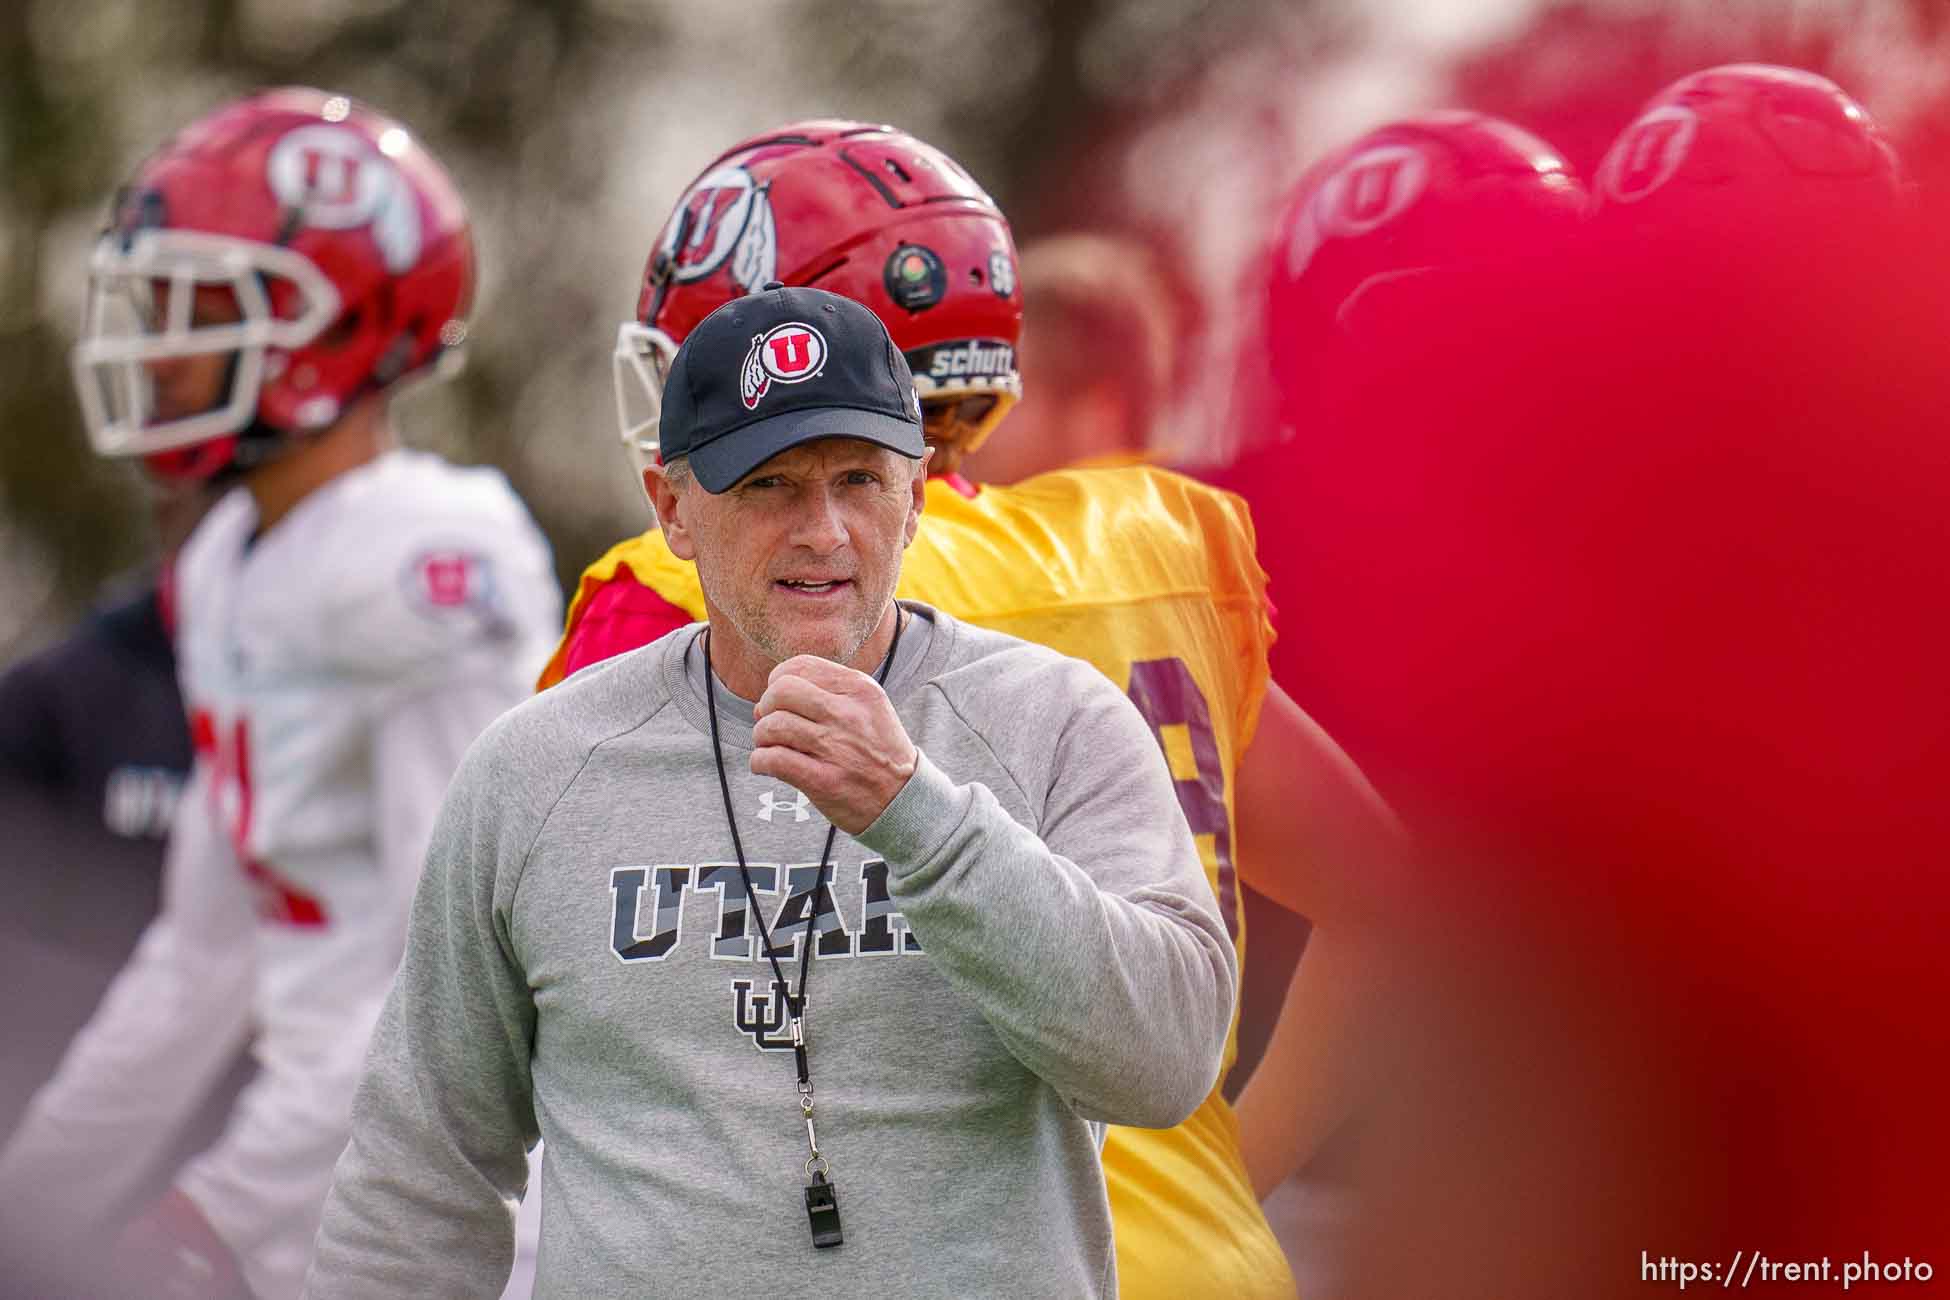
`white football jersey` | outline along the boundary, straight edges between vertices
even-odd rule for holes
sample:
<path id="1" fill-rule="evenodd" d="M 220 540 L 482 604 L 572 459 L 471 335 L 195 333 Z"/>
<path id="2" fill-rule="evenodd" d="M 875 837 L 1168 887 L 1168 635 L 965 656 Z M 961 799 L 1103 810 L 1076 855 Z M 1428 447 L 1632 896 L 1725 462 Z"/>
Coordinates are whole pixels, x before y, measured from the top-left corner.
<path id="1" fill-rule="evenodd" d="M 0 1160 L 0 1194 L 11 1204 L 25 1187 L 66 1224 L 108 1219 L 248 1035 L 260 1068 L 219 1143 L 186 1166 L 177 1180 L 236 1254 L 259 1297 L 297 1296 L 334 1165 L 347 1139 L 350 1106 L 371 1028 L 392 980 L 432 821 L 463 751 L 490 720 L 526 696 L 561 627 L 560 598 L 548 546 L 499 471 L 457 468 L 430 454 L 393 450 L 316 490 L 262 537 L 248 491 L 234 490 L 202 522 L 178 558 L 178 666 L 196 747 L 196 765 L 172 838 L 161 913 Z"/>

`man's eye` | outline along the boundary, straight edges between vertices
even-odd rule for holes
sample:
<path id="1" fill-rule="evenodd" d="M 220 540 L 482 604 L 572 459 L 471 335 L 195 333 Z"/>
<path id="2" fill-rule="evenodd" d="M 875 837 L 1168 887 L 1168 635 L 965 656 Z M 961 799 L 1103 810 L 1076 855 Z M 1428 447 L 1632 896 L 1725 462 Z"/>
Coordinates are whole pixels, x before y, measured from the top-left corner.
<path id="1" fill-rule="evenodd" d="M 781 481 L 775 476 L 764 476 L 748 480 L 743 486 L 747 489 L 760 489 L 777 487 Z"/>
<path id="2" fill-rule="evenodd" d="M 878 475 L 868 471 L 851 471 L 846 476 L 845 481 L 848 485 L 857 486 L 869 486 L 879 483 Z"/>

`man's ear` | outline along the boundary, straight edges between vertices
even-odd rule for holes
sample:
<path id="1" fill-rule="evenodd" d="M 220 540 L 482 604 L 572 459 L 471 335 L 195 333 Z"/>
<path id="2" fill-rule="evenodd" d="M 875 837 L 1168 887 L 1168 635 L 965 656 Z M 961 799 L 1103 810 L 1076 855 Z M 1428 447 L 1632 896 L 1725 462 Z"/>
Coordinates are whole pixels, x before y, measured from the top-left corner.
<path id="1" fill-rule="evenodd" d="M 911 545 L 917 534 L 919 519 L 924 508 L 928 466 L 935 453 L 933 447 L 928 447 L 915 467 L 911 484 L 911 499 L 906 521 L 904 546 Z"/>
<path id="2" fill-rule="evenodd" d="M 671 485 L 661 466 L 651 465 L 642 470 L 644 488 L 672 553 L 679 559 L 695 560 L 696 549 L 686 522 L 682 506 L 683 494 Z"/>

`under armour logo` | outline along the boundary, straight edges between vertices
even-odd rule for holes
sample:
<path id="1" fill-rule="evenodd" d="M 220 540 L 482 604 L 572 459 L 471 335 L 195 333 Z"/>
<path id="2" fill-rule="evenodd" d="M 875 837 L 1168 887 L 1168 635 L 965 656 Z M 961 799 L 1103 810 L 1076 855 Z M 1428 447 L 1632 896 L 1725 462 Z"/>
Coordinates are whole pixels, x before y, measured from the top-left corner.
<path id="1" fill-rule="evenodd" d="M 760 808 L 757 815 L 762 819 L 771 822 L 776 811 L 788 811 L 792 813 L 794 822 L 803 822 L 809 819 L 811 815 L 808 796 L 802 791 L 795 792 L 795 799 L 791 801 L 780 801 L 771 790 L 766 790 L 760 794 Z"/>

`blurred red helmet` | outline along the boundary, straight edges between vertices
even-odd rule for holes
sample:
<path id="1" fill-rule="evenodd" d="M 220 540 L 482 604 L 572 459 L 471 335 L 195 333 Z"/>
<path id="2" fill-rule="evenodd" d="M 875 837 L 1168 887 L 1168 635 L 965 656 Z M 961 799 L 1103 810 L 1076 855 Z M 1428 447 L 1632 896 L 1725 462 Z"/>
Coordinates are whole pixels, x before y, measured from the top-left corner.
<path id="1" fill-rule="evenodd" d="M 1535 251 L 1543 240 L 1564 238 L 1576 225 L 1586 201 L 1582 187 L 1558 154 L 1540 139 L 1511 124 L 1479 113 L 1445 112 L 1391 123 L 1368 133 L 1308 170 L 1288 198 L 1267 258 L 1264 345 L 1280 422 L 1289 429 L 1303 425 L 1316 413 L 1329 381 L 1340 379 L 1351 350 L 1372 344 L 1379 321 L 1404 317 L 1428 275 L 1478 271 Z"/>
<path id="2" fill-rule="evenodd" d="M 359 397 L 425 370 L 464 341 L 474 282 L 474 253 L 465 206 L 447 174 L 403 126 L 354 100 L 312 89 L 286 88 L 259 93 L 221 108 L 184 129 L 139 167 L 116 197 L 109 224 L 93 252 L 91 291 L 73 366 L 91 442 L 104 457 L 144 456 L 158 473 L 198 478 L 263 461 L 298 436 L 327 429 Z M 214 353 L 230 356 L 227 385 L 213 406 L 183 414 L 159 409 L 153 370 L 165 362 Z M 225 292 L 238 319 L 210 324 L 191 319 L 200 292 Z"/>
<path id="3" fill-rule="evenodd" d="M 989 434 L 1021 393 L 1015 355 L 1022 313 L 1016 254 L 1009 226 L 994 202 L 959 164 L 938 149 L 892 127 L 837 120 L 809 120 L 786 125 L 739 143 L 714 160 L 688 188 L 660 232 L 647 264 L 635 321 L 621 327 L 615 359 L 619 420 L 625 445 L 654 461 L 663 374 L 682 339 L 712 310 L 773 280 L 794 286 L 816 286 L 870 305 L 906 356 L 924 406 L 967 425 L 958 443 L 969 451 Z"/>
<path id="4" fill-rule="evenodd" d="M 1592 204 L 1601 230 L 1634 240 L 1650 234 L 1729 241 L 1797 239 L 1837 222 L 1886 220 L 1898 210 L 1905 189 L 1896 155 L 1867 111 L 1830 79 L 1794 68 L 1736 63 L 1688 75 L 1655 96 L 1610 147 L 1595 173 Z"/>

